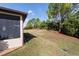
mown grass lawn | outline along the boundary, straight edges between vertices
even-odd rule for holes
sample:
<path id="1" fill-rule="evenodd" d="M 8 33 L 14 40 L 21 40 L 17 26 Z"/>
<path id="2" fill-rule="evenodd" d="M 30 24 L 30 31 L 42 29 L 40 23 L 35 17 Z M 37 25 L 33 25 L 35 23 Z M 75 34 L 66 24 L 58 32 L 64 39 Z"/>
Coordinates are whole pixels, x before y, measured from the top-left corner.
<path id="1" fill-rule="evenodd" d="M 79 42 L 78 38 L 70 37 L 59 33 L 55 31 L 40 30 L 36 29 L 31 29 L 33 30 L 24 30 L 25 35 L 24 33 L 25 42 L 24 46 L 14 51 L 7 54 L 5 55 L 8 56 L 43 56 L 46 55 L 44 56 L 53 55 L 67 55 L 65 56 L 70 55 L 79 55 Z"/>

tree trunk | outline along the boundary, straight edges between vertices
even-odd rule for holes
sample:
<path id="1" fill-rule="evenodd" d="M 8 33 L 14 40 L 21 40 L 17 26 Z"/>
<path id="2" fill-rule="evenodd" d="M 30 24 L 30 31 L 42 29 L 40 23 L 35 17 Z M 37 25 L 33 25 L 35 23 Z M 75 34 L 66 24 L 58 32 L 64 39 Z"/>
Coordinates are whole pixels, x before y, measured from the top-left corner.
<path id="1" fill-rule="evenodd" d="M 60 19 L 59 28 L 59 32 L 61 32 L 61 15 L 59 11 L 59 21 Z"/>

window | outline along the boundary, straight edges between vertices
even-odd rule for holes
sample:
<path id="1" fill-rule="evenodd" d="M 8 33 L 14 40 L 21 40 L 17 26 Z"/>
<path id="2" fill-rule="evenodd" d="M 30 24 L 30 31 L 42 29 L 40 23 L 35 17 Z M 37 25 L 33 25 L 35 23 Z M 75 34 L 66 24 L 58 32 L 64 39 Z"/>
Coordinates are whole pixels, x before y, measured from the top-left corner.
<path id="1" fill-rule="evenodd" d="M 0 40 L 10 39 L 15 38 L 19 38 L 20 36 L 20 17 L 19 16 L 15 16 L 6 14 L 1 14 L 0 12 Z"/>

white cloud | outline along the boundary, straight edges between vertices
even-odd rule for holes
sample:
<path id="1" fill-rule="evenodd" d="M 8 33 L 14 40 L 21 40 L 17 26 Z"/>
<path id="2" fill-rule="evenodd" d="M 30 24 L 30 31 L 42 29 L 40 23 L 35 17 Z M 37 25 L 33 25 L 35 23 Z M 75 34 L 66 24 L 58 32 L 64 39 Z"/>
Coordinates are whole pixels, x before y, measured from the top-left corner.
<path id="1" fill-rule="evenodd" d="M 30 11 L 29 9 L 28 14 L 35 15 L 35 14 L 31 9 Z"/>
<path id="2" fill-rule="evenodd" d="M 28 13 L 29 14 L 33 13 L 32 10 L 29 10 Z"/>

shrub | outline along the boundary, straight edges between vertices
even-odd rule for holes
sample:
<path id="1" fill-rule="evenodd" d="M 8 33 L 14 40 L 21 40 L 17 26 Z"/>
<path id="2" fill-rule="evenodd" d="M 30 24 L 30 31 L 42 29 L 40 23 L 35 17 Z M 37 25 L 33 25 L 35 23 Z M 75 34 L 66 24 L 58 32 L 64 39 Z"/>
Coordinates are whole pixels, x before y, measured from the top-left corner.
<path id="1" fill-rule="evenodd" d="M 65 19 L 61 25 L 62 26 L 61 30 L 63 34 L 64 33 L 68 35 L 72 36 L 76 35 L 76 32 L 78 28 L 79 24 L 78 18 L 77 20 L 75 16 L 69 16 L 69 18 Z"/>

